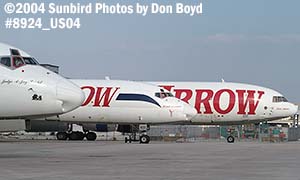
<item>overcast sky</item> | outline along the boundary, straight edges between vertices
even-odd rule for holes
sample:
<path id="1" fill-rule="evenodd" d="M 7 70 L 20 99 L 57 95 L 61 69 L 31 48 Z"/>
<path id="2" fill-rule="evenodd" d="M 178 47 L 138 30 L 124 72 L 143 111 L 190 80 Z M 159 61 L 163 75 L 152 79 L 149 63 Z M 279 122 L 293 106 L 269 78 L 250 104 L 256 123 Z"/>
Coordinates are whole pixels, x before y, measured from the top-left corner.
<path id="1" fill-rule="evenodd" d="M 144 17 L 136 15 L 81 15 L 82 26 L 81 30 L 59 30 L 44 32 L 37 30 L 9 30 L 4 28 L 4 20 L 9 16 L 3 12 L 3 5 L 8 0 L 2 0 L 0 14 L 0 41 L 8 43 L 24 50 L 38 59 L 42 63 L 52 63 L 60 66 L 61 73 L 68 77 L 102 79 L 107 75 L 114 79 L 164 81 L 220 81 L 223 77 L 226 81 L 250 83 L 272 88 L 281 92 L 291 101 L 300 103 L 300 84 L 299 79 L 300 57 L 300 0 L 295 0 L 284 1 L 280 0 L 251 0 L 246 1 L 230 0 L 219 1 L 215 0 L 203 1 L 203 15 L 194 17 L 178 15 L 152 15 Z M 113 3 L 120 2 L 124 3 L 149 2 L 153 1 L 110 0 L 101 2 Z M 195 4 L 197 0 L 185 0 L 184 3 Z M 83 1 L 65 1 L 66 2 L 96 2 L 91 0 Z M 43 16 L 43 18 L 49 18 L 48 14 Z M 175 2 L 166 0 L 162 2 Z"/>

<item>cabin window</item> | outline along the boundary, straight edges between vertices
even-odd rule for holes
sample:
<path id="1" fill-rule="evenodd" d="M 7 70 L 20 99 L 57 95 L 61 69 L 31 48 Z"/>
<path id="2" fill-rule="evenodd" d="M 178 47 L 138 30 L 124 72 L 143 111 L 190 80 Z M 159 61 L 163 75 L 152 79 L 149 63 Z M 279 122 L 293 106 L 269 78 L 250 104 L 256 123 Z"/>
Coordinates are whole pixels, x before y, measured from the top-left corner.
<path id="1" fill-rule="evenodd" d="M 11 61 L 10 57 L 2 57 L 0 63 L 5 66 L 10 67 L 11 67 Z"/>

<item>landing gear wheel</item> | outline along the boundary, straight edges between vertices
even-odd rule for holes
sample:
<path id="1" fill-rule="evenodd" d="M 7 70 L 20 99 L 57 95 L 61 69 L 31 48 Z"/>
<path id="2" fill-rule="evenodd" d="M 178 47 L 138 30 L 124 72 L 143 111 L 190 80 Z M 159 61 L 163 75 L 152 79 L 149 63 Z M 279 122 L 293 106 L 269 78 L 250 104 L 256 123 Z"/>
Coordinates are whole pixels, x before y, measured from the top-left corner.
<path id="1" fill-rule="evenodd" d="M 58 132 L 56 135 L 57 140 L 67 140 L 68 136 L 69 135 L 65 132 Z"/>
<path id="2" fill-rule="evenodd" d="M 80 132 L 72 132 L 69 136 L 69 140 L 80 140 Z"/>
<path id="3" fill-rule="evenodd" d="M 140 138 L 140 143 L 143 144 L 148 144 L 150 141 L 150 137 L 147 135 L 141 135 Z"/>
<path id="4" fill-rule="evenodd" d="M 77 136 L 78 139 L 76 140 L 83 140 L 84 138 L 85 137 L 83 132 L 76 132 Z"/>
<path id="5" fill-rule="evenodd" d="M 235 139 L 233 136 L 228 136 L 227 138 L 227 142 L 230 143 L 234 143 Z"/>
<path id="6" fill-rule="evenodd" d="M 88 132 L 86 135 L 86 139 L 89 141 L 95 141 L 97 137 L 96 133 L 92 132 Z"/>

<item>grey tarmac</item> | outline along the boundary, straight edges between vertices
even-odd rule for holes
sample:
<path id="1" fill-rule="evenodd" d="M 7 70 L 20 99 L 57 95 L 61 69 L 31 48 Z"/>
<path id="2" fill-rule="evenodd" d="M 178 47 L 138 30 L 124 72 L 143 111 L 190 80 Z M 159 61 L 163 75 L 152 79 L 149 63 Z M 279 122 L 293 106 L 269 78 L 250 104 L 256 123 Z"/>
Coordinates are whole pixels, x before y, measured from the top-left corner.
<path id="1" fill-rule="evenodd" d="M 224 142 L 171 143 L 152 142 L 148 145 L 140 144 L 125 144 L 122 142 L 108 142 L 104 141 L 88 142 L 62 142 L 50 140 L 22 141 L 9 141 L 5 140 L 0 142 L 0 180 L 54 180 L 58 179 L 69 180 L 98 180 L 104 179 L 113 180 L 117 179 L 132 180 L 175 180 L 204 180 L 208 179 L 215 180 L 222 180 L 226 179 L 235 180 L 255 179 L 260 180 L 300 180 L 300 142 L 292 142 L 275 144 L 271 143 L 247 142 L 238 142 L 234 144 L 228 144 Z"/>

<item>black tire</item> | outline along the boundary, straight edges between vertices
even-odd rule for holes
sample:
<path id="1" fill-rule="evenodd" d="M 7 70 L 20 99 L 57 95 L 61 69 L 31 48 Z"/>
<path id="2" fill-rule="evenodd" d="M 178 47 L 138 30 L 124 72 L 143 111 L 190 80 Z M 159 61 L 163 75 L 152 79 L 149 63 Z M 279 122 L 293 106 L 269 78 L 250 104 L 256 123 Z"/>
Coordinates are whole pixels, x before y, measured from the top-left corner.
<path id="1" fill-rule="evenodd" d="M 235 139 L 233 136 L 228 136 L 227 138 L 227 142 L 230 143 L 234 143 Z"/>
<path id="2" fill-rule="evenodd" d="M 68 138 L 68 134 L 65 132 L 58 132 L 56 135 L 57 140 L 67 140 Z"/>
<path id="3" fill-rule="evenodd" d="M 95 141 L 97 137 L 96 133 L 92 132 L 88 132 L 86 135 L 86 139 L 89 141 Z"/>
<path id="4" fill-rule="evenodd" d="M 150 137 L 147 135 L 141 135 L 140 138 L 140 143 L 143 144 L 148 144 L 150 141 Z"/>
<path id="5" fill-rule="evenodd" d="M 128 139 L 129 138 L 125 137 L 125 143 L 128 143 Z"/>
<path id="6" fill-rule="evenodd" d="M 78 139 L 76 140 L 82 140 L 80 141 L 84 140 L 84 136 L 85 137 L 83 132 L 76 132 L 77 134 Z"/>
<path id="7" fill-rule="evenodd" d="M 69 136 L 69 140 L 74 141 L 75 140 L 79 140 L 79 136 L 78 132 L 72 132 Z"/>

